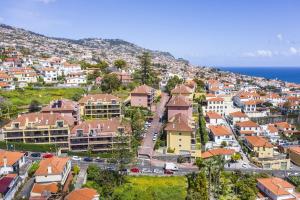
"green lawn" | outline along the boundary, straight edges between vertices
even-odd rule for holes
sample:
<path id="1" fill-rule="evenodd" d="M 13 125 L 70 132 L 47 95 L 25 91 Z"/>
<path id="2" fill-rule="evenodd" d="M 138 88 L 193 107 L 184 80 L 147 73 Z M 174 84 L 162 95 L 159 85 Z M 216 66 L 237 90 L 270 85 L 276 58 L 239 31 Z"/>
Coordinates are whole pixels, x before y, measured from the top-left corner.
<path id="1" fill-rule="evenodd" d="M 41 103 L 43 104 L 47 104 L 52 100 L 64 98 L 68 99 L 72 99 L 73 96 L 78 93 L 83 94 L 84 93 L 84 89 L 80 88 L 58 88 L 60 89 L 52 88 L 47 88 L 43 89 L 26 89 L 22 90 L 6 91 L 0 91 L 0 95 L 8 100 L 14 105 L 19 107 L 20 106 L 25 106 L 29 105 L 32 100 L 37 100 Z"/>
<path id="2" fill-rule="evenodd" d="M 126 200 L 135 200 L 133 199 L 140 200 L 185 200 L 186 196 L 187 185 L 186 178 L 182 176 L 166 177 L 162 177 L 140 176 L 130 176 L 126 178 L 128 182 L 121 186 L 115 189 L 113 196 L 115 199 Z"/>

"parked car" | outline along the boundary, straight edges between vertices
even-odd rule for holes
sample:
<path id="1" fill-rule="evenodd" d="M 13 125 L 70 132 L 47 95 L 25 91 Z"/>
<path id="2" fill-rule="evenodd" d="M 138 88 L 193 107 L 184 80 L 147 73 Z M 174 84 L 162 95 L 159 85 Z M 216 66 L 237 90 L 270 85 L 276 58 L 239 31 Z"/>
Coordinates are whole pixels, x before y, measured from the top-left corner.
<path id="1" fill-rule="evenodd" d="M 80 161 L 81 159 L 81 158 L 77 156 L 74 156 L 73 155 L 72 160 L 76 161 Z"/>
<path id="2" fill-rule="evenodd" d="M 162 170 L 155 168 L 154 170 L 153 168 L 153 173 L 159 174 L 164 172 L 162 171 L 164 170 Z"/>
<path id="3" fill-rule="evenodd" d="M 46 153 L 41 156 L 44 158 L 52 158 L 54 155 L 50 153 Z"/>
<path id="4" fill-rule="evenodd" d="M 105 160 L 98 157 L 95 159 L 95 162 L 104 163 L 105 161 Z"/>
<path id="5" fill-rule="evenodd" d="M 164 170 L 164 174 L 174 174 L 174 172 L 170 170 Z"/>
<path id="6" fill-rule="evenodd" d="M 92 162 L 93 160 L 93 159 L 89 157 L 85 157 L 83 160 L 86 162 Z"/>
<path id="7" fill-rule="evenodd" d="M 142 173 L 151 173 L 152 171 L 148 168 L 143 168 L 142 171 Z"/>
<path id="8" fill-rule="evenodd" d="M 41 153 L 31 153 L 31 155 L 30 156 L 34 158 L 40 158 L 41 157 Z"/>
<path id="9" fill-rule="evenodd" d="M 242 166 L 243 168 L 247 168 L 247 164 L 245 163 L 243 163 Z"/>
<path id="10" fill-rule="evenodd" d="M 132 168 L 129 170 L 133 173 L 140 173 L 140 170 L 137 168 Z"/>
<path id="11" fill-rule="evenodd" d="M 165 170 L 178 171 L 178 168 L 176 164 L 170 162 L 166 162 L 168 163 L 165 163 L 164 168 Z"/>

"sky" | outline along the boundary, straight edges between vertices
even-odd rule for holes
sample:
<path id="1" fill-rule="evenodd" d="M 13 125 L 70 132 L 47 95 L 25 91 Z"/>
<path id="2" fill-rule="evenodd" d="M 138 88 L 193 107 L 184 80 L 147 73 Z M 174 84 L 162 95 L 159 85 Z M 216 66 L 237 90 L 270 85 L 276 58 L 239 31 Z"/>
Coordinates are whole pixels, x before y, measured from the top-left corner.
<path id="1" fill-rule="evenodd" d="M 49 36 L 62 37 L 76 39 L 94 37 L 112 39 L 122 39 L 152 50 L 168 51 L 176 57 L 188 59 L 192 63 L 197 65 L 216 66 L 300 66 L 300 0 L 295 0 L 0 0 L 0 23 L 23 28 Z"/>

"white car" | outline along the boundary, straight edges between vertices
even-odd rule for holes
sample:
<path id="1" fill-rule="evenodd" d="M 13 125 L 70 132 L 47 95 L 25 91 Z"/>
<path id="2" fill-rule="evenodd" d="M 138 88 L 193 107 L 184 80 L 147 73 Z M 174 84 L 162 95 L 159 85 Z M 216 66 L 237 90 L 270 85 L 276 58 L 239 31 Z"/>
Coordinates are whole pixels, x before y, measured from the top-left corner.
<path id="1" fill-rule="evenodd" d="M 73 155 L 72 160 L 76 161 L 80 161 L 81 159 L 81 157 L 75 156 L 74 157 Z"/>
<path id="2" fill-rule="evenodd" d="M 148 168 L 143 168 L 142 171 L 142 173 L 151 173 L 151 170 Z"/>

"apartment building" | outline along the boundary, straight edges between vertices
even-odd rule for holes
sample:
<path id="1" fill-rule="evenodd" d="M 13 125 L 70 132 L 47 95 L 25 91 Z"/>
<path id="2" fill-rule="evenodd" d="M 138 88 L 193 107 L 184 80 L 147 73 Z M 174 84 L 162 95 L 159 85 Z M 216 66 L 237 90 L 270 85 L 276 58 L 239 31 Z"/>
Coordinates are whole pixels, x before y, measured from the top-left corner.
<path id="1" fill-rule="evenodd" d="M 224 103 L 224 98 L 218 97 L 211 97 L 213 98 L 208 98 L 206 101 L 207 104 L 204 106 L 203 107 L 203 111 L 205 115 L 208 112 L 215 112 L 221 114 L 219 115 L 224 115 L 225 113 L 225 109 L 227 109 L 227 105 L 226 107 Z"/>
<path id="2" fill-rule="evenodd" d="M 167 107 L 168 121 L 176 115 L 180 113 L 188 117 L 188 118 L 192 118 L 192 105 L 191 103 L 186 96 L 178 95 L 176 96 L 172 96 L 172 97 L 169 101 L 166 106 Z"/>
<path id="3" fill-rule="evenodd" d="M 131 92 L 131 106 L 138 107 L 142 107 L 146 108 L 151 109 L 154 102 L 155 92 L 155 90 L 151 87 L 146 85 L 142 85 L 137 87 Z"/>
<path id="4" fill-rule="evenodd" d="M 295 186 L 284 180 L 280 178 L 276 177 L 271 177 L 269 178 L 261 178 L 257 179 L 257 186 L 261 193 L 269 199 L 274 200 L 299 200 L 299 192 L 298 194 L 295 190 Z"/>
<path id="5" fill-rule="evenodd" d="M 18 142 L 40 144 L 54 144 L 61 149 L 62 152 L 66 152 L 69 148 L 69 138 L 70 128 L 74 125 L 74 121 L 73 117 L 65 116 L 58 113 L 31 113 L 25 114 L 19 116 L 3 127 L 2 131 L 4 135 L 4 140 L 10 142 Z"/>
<path id="6" fill-rule="evenodd" d="M 166 131 L 167 135 L 167 148 L 174 151 L 175 154 L 190 154 L 194 157 L 199 157 L 201 154 L 201 150 L 197 148 L 196 134 L 195 133 L 193 121 L 185 115 L 181 113 L 178 113 L 171 118 L 167 124 L 164 130 Z"/>
<path id="7" fill-rule="evenodd" d="M 76 102 L 71 100 L 65 99 L 58 99 L 60 100 L 55 100 L 50 102 L 49 105 L 46 106 L 42 108 L 41 113 L 58 113 L 64 115 L 64 116 L 73 117 L 75 122 L 75 125 L 79 123 L 80 119 L 80 114 L 79 103 Z"/>
<path id="8" fill-rule="evenodd" d="M 118 148 L 119 144 L 123 142 L 118 139 L 120 135 L 128 137 L 128 142 L 130 142 L 131 129 L 130 124 L 123 122 L 118 118 L 112 118 L 108 119 L 104 119 L 102 120 L 98 119 L 90 120 L 85 121 L 78 125 L 73 128 L 71 132 L 70 143 L 70 149 L 77 152 L 91 150 L 94 152 L 101 152 L 110 151 Z"/>
<path id="9" fill-rule="evenodd" d="M 280 153 L 274 151 L 273 145 L 266 139 L 262 137 L 258 136 L 246 136 L 245 139 L 245 145 L 253 152 L 252 159 L 253 162 L 264 169 L 278 169 L 285 170 L 290 168 L 290 159 L 286 158 L 286 154 L 278 154 Z"/>
<path id="10" fill-rule="evenodd" d="M 109 94 L 88 94 L 90 95 L 86 95 L 79 100 L 80 110 L 81 117 L 82 116 L 84 116 L 88 118 L 96 119 L 103 118 L 120 117 L 121 115 L 122 102 L 119 98 L 113 95 Z"/>

